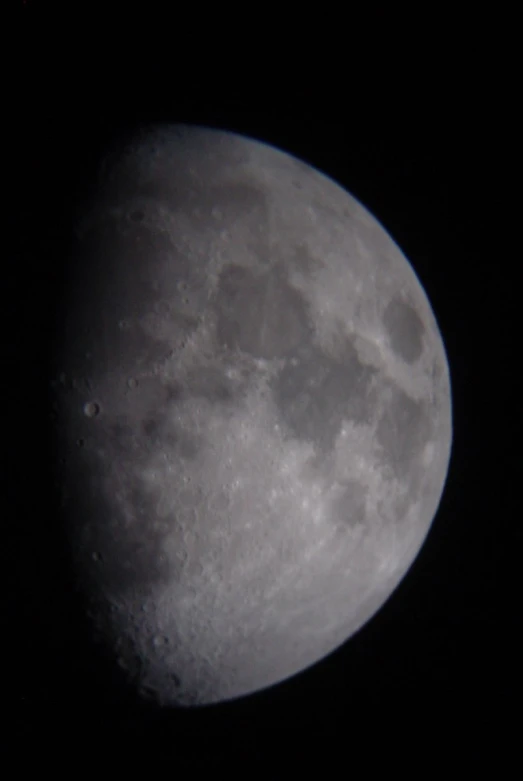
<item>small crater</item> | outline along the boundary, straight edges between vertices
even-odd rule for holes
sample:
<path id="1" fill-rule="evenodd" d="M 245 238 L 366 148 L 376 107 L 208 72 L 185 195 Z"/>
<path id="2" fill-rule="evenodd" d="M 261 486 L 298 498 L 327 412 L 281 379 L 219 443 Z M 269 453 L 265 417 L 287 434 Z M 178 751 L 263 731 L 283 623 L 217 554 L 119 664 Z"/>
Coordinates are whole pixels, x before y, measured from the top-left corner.
<path id="1" fill-rule="evenodd" d="M 88 402 L 83 406 L 84 415 L 89 418 L 93 418 L 98 416 L 100 412 L 100 405 L 96 402 Z"/>
<path id="2" fill-rule="evenodd" d="M 83 438 L 81 438 L 77 440 L 76 443 L 79 448 L 81 448 L 84 446 L 85 442 Z"/>
<path id="3" fill-rule="evenodd" d="M 130 213 L 130 219 L 131 221 L 136 223 L 141 222 L 144 220 L 145 214 L 143 210 L 141 209 L 136 209 Z"/>
<path id="4" fill-rule="evenodd" d="M 127 385 L 129 389 L 133 389 L 137 388 L 138 384 L 138 380 L 132 377 L 127 380 Z"/>
<path id="5" fill-rule="evenodd" d="M 100 553 L 101 552 L 95 551 L 92 554 L 92 560 L 97 563 L 101 563 L 102 561 L 102 557 Z"/>

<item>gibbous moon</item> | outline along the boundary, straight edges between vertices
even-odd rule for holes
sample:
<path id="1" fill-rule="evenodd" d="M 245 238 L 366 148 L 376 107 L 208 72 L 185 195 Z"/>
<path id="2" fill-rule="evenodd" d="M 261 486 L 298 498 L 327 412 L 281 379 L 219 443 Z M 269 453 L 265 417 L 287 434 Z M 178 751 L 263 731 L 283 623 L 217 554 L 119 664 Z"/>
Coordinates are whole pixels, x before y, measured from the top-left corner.
<path id="1" fill-rule="evenodd" d="M 450 373 L 439 329 L 424 290 L 405 256 L 380 224 L 357 200 L 316 169 L 266 144 L 223 131 L 178 125 L 149 128 L 112 153 L 100 170 L 97 190 L 76 227 L 76 243 L 57 352 L 61 377 L 56 377 L 58 451 L 62 457 L 62 507 L 76 574 L 90 604 L 93 622 L 108 650 L 140 694 L 164 706 L 202 705 L 233 699 L 276 684 L 319 661 L 358 631 L 388 599 L 417 556 L 438 508 L 448 469 L 452 435 Z"/>

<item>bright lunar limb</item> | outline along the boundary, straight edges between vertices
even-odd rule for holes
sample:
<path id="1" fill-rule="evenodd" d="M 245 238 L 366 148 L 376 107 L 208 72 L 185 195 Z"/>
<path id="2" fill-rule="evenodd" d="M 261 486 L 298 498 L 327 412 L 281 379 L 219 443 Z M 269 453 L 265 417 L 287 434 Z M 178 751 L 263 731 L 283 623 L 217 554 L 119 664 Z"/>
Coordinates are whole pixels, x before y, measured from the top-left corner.
<path id="1" fill-rule="evenodd" d="M 452 438 L 450 378 L 442 338 L 422 285 L 399 248 L 371 214 L 347 192 L 310 166 L 263 143 L 218 130 L 185 126 L 155 126 L 122 146 L 101 168 L 98 192 L 78 224 L 76 256 L 71 269 L 58 361 L 66 383 L 57 383 L 59 452 L 63 453 L 62 505 L 77 574 L 92 605 L 93 620 L 115 659 L 142 694 L 164 705 L 199 705 L 232 699 L 275 684 L 315 663 L 352 636 L 386 601 L 416 558 L 438 508 L 447 473 Z"/>

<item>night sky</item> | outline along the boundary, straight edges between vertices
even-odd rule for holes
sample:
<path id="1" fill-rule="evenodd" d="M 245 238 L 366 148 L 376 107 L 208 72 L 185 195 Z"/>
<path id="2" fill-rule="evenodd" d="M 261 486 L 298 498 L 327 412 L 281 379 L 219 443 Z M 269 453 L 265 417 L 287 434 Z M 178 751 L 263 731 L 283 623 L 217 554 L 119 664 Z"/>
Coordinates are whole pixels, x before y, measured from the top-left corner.
<path id="1" fill-rule="evenodd" d="M 8 580 L 2 596 L 3 644 L 8 653 L 2 699 L 9 726 L 2 735 L 7 741 L 46 733 L 136 736 L 167 740 L 183 754 L 185 735 L 232 735 L 260 750 L 276 731 L 296 731 L 300 736 L 341 729 L 345 737 L 383 728 L 407 733 L 415 727 L 438 736 L 452 723 L 456 732 L 480 723 L 507 733 L 521 688 L 517 631 L 520 621 L 521 571 L 508 564 L 510 552 L 521 548 L 521 504 L 515 490 L 522 461 L 513 444 L 521 438 L 521 402 L 516 361 L 521 362 L 521 313 L 516 301 L 521 250 L 504 250 L 509 192 L 500 180 L 513 166 L 509 117 L 496 84 L 488 82 L 489 67 L 467 67 L 466 71 L 410 68 L 411 81 L 381 66 L 376 78 L 368 65 L 337 80 L 292 70 L 249 77 L 245 63 L 210 78 L 192 76 L 191 66 L 169 77 L 167 54 L 148 56 L 138 45 L 120 56 L 74 56 L 40 42 L 40 15 L 30 11 L 18 21 L 24 52 L 11 77 L 17 106 L 7 111 L 13 142 L 4 152 L 6 166 L 17 161 L 3 228 L 6 233 L 2 278 L 4 327 L 2 335 L 4 374 L 3 438 L 8 512 L 2 515 L 9 536 L 2 546 L 2 571 Z M 311 163 L 350 191 L 381 221 L 411 262 L 429 298 L 441 330 L 451 370 L 454 440 L 447 483 L 430 535 L 406 578 L 379 613 L 350 642 L 310 669 L 280 685 L 242 700 L 193 712 L 157 712 L 136 702 L 88 637 L 57 516 L 52 480 L 47 389 L 51 339 L 60 310 L 74 215 L 94 185 L 93 170 L 102 155 L 119 136 L 155 120 L 193 122 L 237 131 L 277 146 Z"/>

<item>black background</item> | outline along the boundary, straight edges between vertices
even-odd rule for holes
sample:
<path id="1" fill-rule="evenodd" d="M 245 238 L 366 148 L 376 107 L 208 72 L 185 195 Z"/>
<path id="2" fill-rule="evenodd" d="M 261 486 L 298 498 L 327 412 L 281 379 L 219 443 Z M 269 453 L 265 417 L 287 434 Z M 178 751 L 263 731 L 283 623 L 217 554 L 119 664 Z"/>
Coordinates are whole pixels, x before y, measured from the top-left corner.
<path id="1" fill-rule="evenodd" d="M 214 58 L 200 77 L 194 64 L 181 68 L 166 54 L 131 46 L 126 51 L 63 48 L 46 43 L 39 26 L 47 20 L 27 2 L 19 19 L 21 55 L 11 75 L 14 99 L 8 122 L 14 141 L 5 149 L 6 169 L 15 163 L 14 181 L 7 180 L 6 256 L 2 274 L 4 328 L 4 437 L 7 466 L 4 559 L 3 621 L 8 659 L 2 707 L 8 718 L 7 741 L 37 735 L 137 736 L 144 742 L 165 739 L 183 755 L 186 736 L 219 735 L 258 747 L 279 729 L 305 734 L 342 729 L 345 738 L 383 727 L 408 736 L 416 726 L 443 738 L 451 723 L 458 732 L 484 727 L 489 734 L 508 734 L 521 685 L 518 666 L 519 574 L 508 562 L 511 549 L 521 544 L 521 512 L 516 496 L 518 462 L 514 443 L 521 435 L 517 338 L 518 253 L 504 248 L 511 196 L 501 179 L 514 165 L 509 98 L 504 98 L 488 47 L 469 54 L 463 67 L 421 64 L 391 73 L 386 56 L 376 71 L 366 62 L 318 75 L 313 68 L 252 72 L 243 60 L 219 72 Z M 138 704 L 88 637 L 57 520 L 52 482 L 47 389 L 50 339 L 60 305 L 62 277 L 67 262 L 72 218 L 93 183 L 92 171 L 103 152 L 120 136 L 150 121 L 186 121 L 230 129 L 267 141 L 313 164 L 349 190 L 380 220 L 409 258 L 434 308 L 448 355 L 452 381 L 454 440 L 447 484 L 430 535 L 405 580 L 380 612 L 346 645 L 309 670 L 280 685 L 235 702 L 192 711 L 160 712 Z"/>

